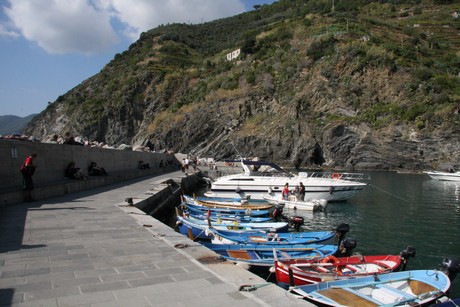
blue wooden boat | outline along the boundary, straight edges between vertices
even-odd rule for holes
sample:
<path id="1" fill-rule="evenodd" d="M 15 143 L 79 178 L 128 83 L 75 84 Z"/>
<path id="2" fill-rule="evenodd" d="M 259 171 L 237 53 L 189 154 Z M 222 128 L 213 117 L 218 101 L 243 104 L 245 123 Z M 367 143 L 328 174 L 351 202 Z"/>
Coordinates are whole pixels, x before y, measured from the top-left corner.
<path id="1" fill-rule="evenodd" d="M 210 231 L 214 237 L 210 241 L 215 244 L 264 244 L 276 246 L 282 244 L 301 244 L 316 243 L 328 241 L 332 241 L 337 232 L 331 231 L 305 232 L 293 232 L 279 233 L 255 231 L 226 230 L 214 229 L 211 228 Z"/>
<path id="2" fill-rule="evenodd" d="M 218 215 L 239 216 L 246 217 L 270 217 L 270 211 L 266 210 L 255 210 L 251 211 L 243 210 L 229 209 L 215 208 L 211 208 L 189 204 L 182 202 L 181 206 L 184 210 L 188 210 L 196 214 L 210 214 L 215 216 Z"/>
<path id="3" fill-rule="evenodd" d="M 207 212 L 195 211 L 188 209 L 183 212 L 187 215 L 196 219 L 205 220 L 209 218 L 212 222 L 218 223 L 220 221 L 235 221 L 243 223 L 258 223 L 273 222 L 273 219 L 270 217 L 261 217 L 243 216 L 227 214 L 223 214 L 211 212 Z"/>
<path id="4" fill-rule="evenodd" d="M 197 219 L 190 217 L 184 217 L 177 213 L 177 221 L 176 223 L 179 228 L 179 232 L 187 236 L 193 240 L 197 238 L 210 240 L 209 231 L 211 227 L 215 229 L 227 229 L 254 230 L 258 230 L 280 232 L 287 232 L 289 227 L 288 222 L 278 222 L 256 223 L 240 223 L 236 221 L 220 221 L 220 223 Z"/>
<path id="5" fill-rule="evenodd" d="M 445 292 L 450 288 L 451 282 L 446 274 L 440 271 L 434 270 L 412 270 L 372 276 L 357 277 L 351 279 L 337 280 L 308 285 L 291 287 L 290 291 L 315 304 L 323 306 L 417 306 L 425 305 L 432 302 L 445 295 Z"/>
<path id="6" fill-rule="evenodd" d="M 194 198 L 187 195 L 183 195 L 182 198 L 185 203 L 204 210 L 212 209 L 233 212 L 237 212 L 242 213 L 248 215 L 249 213 L 254 214 L 269 214 L 274 210 L 274 205 L 270 204 L 265 201 L 261 201 L 251 202 L 241 198 L 237 199 L 233 198 L 217 197 L 198 197 Z"/>
<path id="7" fill-rule="evenodd" d="M 243 263 L 255 266 L 273 266 L 275 257 L 280 258 L 308 259 L 321 258 L 331 255 L 337 252 L 337 246 L 333 245 L 312 243 L 306 244 L 280 244 L 275 246 L 268 244 L 215 244 L 207 242 L 200 242 L 204 245 L 226 259 L 238 263 Z"/>

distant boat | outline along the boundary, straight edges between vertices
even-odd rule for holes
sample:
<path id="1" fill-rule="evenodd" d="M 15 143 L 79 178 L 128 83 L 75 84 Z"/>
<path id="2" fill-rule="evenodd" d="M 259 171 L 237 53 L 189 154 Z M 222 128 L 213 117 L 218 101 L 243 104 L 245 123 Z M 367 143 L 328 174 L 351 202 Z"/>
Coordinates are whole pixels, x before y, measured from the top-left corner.
<path id="1" fill-rule="evenodd" d="M 396 272 L 381 275 L 367 276 L 341 280 L 330 281 L 307 285 L 291 287 L 291 292 L 314 304 L 318 304 L 322 306 L 349 306 L 353 307 L 372 306 L 419 306 L 428 304 L 445 295 L 452 283 L 447 275 L 440 271 L 432 270 L 414 270 L 410 271 Z"/>
<path id="2" fill-rule="evenodd" d="M 363 182 L 364 178 L 364 174 L 352 173 L 313 173 L 309 174 L 302 172 L 297 175 L 287 171 L 272 162 L 260 161 L 251 161 L 242 159 L 234 162 L 240 162 L 243 169 L 243 173 L 223 176 L 212 182 L 210 190 L 205 195 L 211 197 L 249 197 L 252 199 L 262 199 L 262 195 L 267 193 L 276 196 L 280 196 L 285 184 L 288 183 L 291 190 L 298 188 L 301 182 L 305 187 L 305 199 L 324 199 L 327 201 L 344 201 L 349 199 L 354 196 L 357 192 L 363 189 L 367 184 Z"/>
<path id="3" fill-rule="evenodd" d="M 430 178 L 441 181 L 453 181 L 460 182 L 460 171 L 452 172 L 431 171 L 425 171 L 424 173 L 431 177 Z"/>

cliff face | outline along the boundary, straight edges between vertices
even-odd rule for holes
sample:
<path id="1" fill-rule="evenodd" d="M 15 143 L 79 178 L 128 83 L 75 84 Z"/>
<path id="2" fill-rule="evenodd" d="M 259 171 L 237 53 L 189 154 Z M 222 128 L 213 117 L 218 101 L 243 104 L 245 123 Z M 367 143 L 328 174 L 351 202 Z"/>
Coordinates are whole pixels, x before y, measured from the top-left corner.
<path id="1" fill-rule="evenodd" d="M 449 17 L 449 12 L 460 9 L 458 4 L 439 6 L 416 6 L 421 11 L 407 5 L 395 8 L 383 3 L 371 3 L 349 16 L 315 13 L 312 8 L 298 5 L 295 1 L 280 1 L 258 11 L 197 26 L 175 25 L 154 29 L 146 33 L 124 53 L 118 55 L 99 73 L 59 98 L 29 124 L 25 132 L 40 138 L 67 132 L 111 144 L 148 144 L 156 150 L 171 149 L 180 152 L 219 159 L 233 158 L 237 155 L 256 156 L 288 166 L 306 167 L 321 166 L 359 170 L 419 170 L 432 168 L 443 162 L 460 163 L 459 72 L 459 53 L 460 39 L 450 40 L 448 46 L 443 45 L 446 28 L 440 25 L 435 32 L 431 23 L 415 28 L 413 23 L 423 21 L 424 11 L 433 20 L 434 13 L 438 19 L 448 18 L 453 34 L 460 29 L 459 22 Z M 242 46 L 242 54 L 234 61 L 225 61 L 226 53 Z M 402 19 L 398 13 L 404 8 L 409 15 Z M 433 32 L 427 37 L 426 28 Z"/>

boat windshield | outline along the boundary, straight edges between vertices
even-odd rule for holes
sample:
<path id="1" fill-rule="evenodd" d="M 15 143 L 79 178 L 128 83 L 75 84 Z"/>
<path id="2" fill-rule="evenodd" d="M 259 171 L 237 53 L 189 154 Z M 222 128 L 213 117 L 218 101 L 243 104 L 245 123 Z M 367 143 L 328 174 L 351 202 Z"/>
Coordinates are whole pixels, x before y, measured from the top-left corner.
<path id="1" fill-rule="evenodd" d="M 241 159 L 243 160 L 224 161 L 227 162 L 240 162 L 244 170 L 244 173 L 252 175 L 262 176 L 266 175 L 267 176 L 292 176 L 292 174 L 286 170 L 272 162 L 262 161 L 257 161 L 247 160 Z"/>

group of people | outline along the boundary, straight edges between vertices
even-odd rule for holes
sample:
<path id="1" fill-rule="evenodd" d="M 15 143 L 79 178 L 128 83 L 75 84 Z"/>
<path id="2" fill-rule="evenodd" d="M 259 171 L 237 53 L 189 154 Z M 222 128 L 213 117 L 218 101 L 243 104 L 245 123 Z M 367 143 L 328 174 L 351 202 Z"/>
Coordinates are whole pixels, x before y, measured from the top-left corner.
<path id="1" fill-rule="evenodd" d="M 75 166 L 75 164 L 72 160 L 69 164 L 65 171 L 65 177 L 71 179 L 83 180 L 87 180 L 88 178 L 83 172 L 81 168 Z M 102 167 L 98 166 L 96 162 L 91 162 L 88 168 L 88 175 L 91 176 L 108 176 L 108 174 L 106 170 Z"/>
<path id="2" fill-rule="evenodd" d="M 304 201 L 305 199 L 305 187 L 301 181 L 294 191 L 291 192 L 289 189 L 289 183 L 286 183 L 283 188 L 282 193 L 282 198 L 285 200 L 289 200 L 289 196 L 292 194 L 295 194 L 298 198 L 299 200 Z"/>
<path id="3" fill-rule="evenodd" d="M 37 157 L 37 153 L 33 153 L 25 159 L 20 168 L 23 179 L 24 201 L 29 202 L 34 200 L 33 197 L 32 192 L 34 189 L 33 176 L 37 167 L 34 162 Z M 80 180 L 87 180 L 88 178 L 83 172 L 81 168 L 75 166 L 75 162 L 71 161 L 68 165 L 64 172 L 65 178 Z M 96 162 L 91 162 L 88 168 L 88 176 L 107 176 L 108 174 L 106 170 L 102 167 L 98 166 Z"/>
<path id="4" fill-rule="evenodd" d="M 182 163 L 181 168 L 183 173 L 184 171 L 187 175 L 189 170 L 190 164 L 192 167 L 194 172 L 198 171 L 197 170 L 197 161 L 196 159 L 191 161 L 187 157 L 182 159 Z"/>

